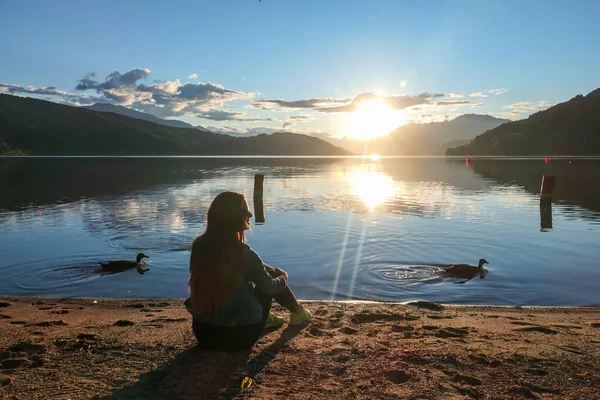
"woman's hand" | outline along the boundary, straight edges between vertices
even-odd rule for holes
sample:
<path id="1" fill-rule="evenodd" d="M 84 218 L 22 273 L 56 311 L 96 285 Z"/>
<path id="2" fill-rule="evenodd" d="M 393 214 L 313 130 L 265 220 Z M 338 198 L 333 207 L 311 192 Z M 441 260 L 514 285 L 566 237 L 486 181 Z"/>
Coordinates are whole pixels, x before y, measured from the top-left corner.
<path id="1" fill-rule="evenodd" d="M 286 281 L 288 279 L 288 275 L 287 272 L 279 268 L 274 268 L 274 270 L 277 274 L 277 276 L 283 276 Z"/>

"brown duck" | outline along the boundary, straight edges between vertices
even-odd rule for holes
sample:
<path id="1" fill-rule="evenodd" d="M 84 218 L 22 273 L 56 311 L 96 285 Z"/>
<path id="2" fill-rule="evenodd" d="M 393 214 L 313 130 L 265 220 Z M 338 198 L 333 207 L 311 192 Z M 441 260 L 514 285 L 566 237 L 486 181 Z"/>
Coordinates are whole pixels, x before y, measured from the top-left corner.
<path id="1" fill-rule="evenodd" d="M 490 264 L 483 258 L 479 260 L 478 266 L 474 266 L 466 264 L 455 264 L 451 265 L 451 267 L 444 270 L 444 274 L 446 274 L 452 277 L 461 278 L 466 278 L 471 279 L 478 275 L 483 276 L 485 271 L 483 267 L 484 264 Z"/>
<path id="2" fill-rule="evenodd" d="M 136 267 L 137 272 L 142 275 L 150 269 L 142 267 L 146 264 L 141 259 L 150 257 L 143 253 L 139 253 L 136 258 L 136 261 L 123 260 L 115 261 L 110 261 L 107 263 L 100 263 L 102 270 L 111 273 L 116 273 L 125 271 Z"/>

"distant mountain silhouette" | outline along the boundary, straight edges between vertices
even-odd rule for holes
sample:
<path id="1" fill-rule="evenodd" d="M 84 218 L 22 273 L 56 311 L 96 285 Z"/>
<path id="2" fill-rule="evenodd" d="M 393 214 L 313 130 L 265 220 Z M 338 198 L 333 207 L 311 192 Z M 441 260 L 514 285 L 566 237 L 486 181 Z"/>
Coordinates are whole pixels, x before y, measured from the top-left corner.
<path id="1" fill-rule="evenodd" d="M 233 137 L 195 129 L 171 127 L 107 112 L 94 111 L 80 107 L 73 107 L 36 99 L 0 94 L 0 154 L 61 155 L 348 155 L 347 151 L 317 138 L 305 135 L 288 133 L 263 134 L 251 137 Z"/>
<path id="2" fill-rule="evenodd" d="M 478 136 L 469 144 L 447 150 L 446 155 L 543 155 L 600 155 L 600 88 L 584 96 L 578 95 L 570 100 L 534 114 L 523 120 L 507 123 Z"/>
<path id="3" fill-rule="evenodd" d="M 150 114 L 138 111 L 128 108 L 105 103 L 97 103 L 90 106 L 84 106 L 82 107 L 90 110 L 102 112 L 110 112 L 126 116 L 132 118 L 140 119 L 163 125 L 184 128 L 197 128 L 190 124 L 177 120 L 162 119 Z M 202 130 L 206 130 L 203 127 Z"/>
<path id="4" fill-rule="evenodd" d="M 447 148 L 467 143 L 476 136 L 509 121 L 505 119 L 499 119 L 488 115 L 466 114 L 449 121 L 426 123 L 413 123 L 401 126 L 386 136 L 370 140 L 365 150 L 365 142 L 347 139 L 335 143 L 353 152 L 358 153 L 368 152 L 383 155 L 443 155 Z"/>

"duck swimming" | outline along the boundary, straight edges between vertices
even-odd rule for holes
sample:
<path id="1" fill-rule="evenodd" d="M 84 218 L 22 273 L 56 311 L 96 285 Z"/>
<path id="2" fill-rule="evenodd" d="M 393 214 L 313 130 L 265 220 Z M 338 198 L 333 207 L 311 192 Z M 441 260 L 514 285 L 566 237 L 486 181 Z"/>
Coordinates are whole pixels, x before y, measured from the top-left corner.
<path id="1" fill-rule="evenodd" d="M 484 277 L 486 271 L 483 267 L 484 264 L 490 264 L 483 258 L 479 260 L 478 266 L 474 266 L 466 264 L 455 264 L 451 265 L 451 267 L 444 270 L 444 274 L 446 274 L 452 277 L 461 278 L 466 278 L 471 279 L 478 275 L 482 278 Z"/>
<path id="2" fill-rule="evenodd" d="M 148 268 L 144 269 L 142 266 L 146 264 L 141 259 L 150 257 L 143 253 L 139 253 L 136 258 L 136 261 L 123 260 L 117 261 L 111 261 L 107 263 L 100 263 L 102 270 L 113 273 L 122 272 L 130 269 L 135 268 L 140 275 L 142 275 L 149 270 Z"/>

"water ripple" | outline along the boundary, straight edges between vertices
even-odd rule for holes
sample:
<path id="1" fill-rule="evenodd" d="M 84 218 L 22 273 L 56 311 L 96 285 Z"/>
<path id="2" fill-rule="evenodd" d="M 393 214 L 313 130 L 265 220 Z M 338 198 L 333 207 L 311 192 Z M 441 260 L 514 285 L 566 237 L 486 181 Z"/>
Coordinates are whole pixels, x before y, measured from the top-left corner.
<path id="1" fill-rule="evenodd" d="M 75 287 L 85 283 L 90 282 L 101 277 L 101 271 L 98 262 L 87 257 L 63 257 L 52 259 L 38 260 L 31 262 L 18 264 L 8 265 L 3 268 L 4 278 L 5 283 L 25 292 L 24 294 L 37 294 L 45 292 L 51 292 L 68 287 Z"/>
<path id="2" fill-rule="evenodd" d="M 109 239 L 109 245 L 114 248 L 125 251 L 136 251 L 145 252 L 160 251 L 190 251 L 194 237 L 186 234 L 180 234 L 168 232 L 149 232 L 147 233 L 120 235 Z"/>

